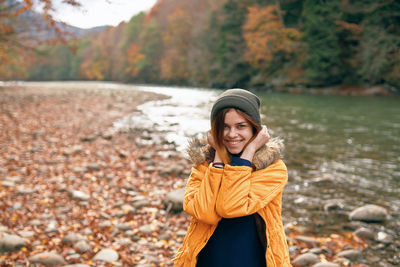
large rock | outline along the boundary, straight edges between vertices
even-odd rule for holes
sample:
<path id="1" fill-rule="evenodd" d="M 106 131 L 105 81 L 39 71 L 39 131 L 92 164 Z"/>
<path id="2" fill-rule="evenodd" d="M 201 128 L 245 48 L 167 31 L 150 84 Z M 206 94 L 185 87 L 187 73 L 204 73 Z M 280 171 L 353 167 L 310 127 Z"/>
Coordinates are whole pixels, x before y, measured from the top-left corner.
<path id="1" fill-rule="evenodd" d="M 60 255 L 54 252 L 43 252 L 30 257 L 29 260 L 30 263 L 34 263 L 41 264 L 48 266 L 52 266 L 63 265 L 67 264 L 63 257 Z"/>
<path id="2" fill-rule="evenodd" d="M 181 188 L 174 191 L 169 192 L 166 196 L 164 200 L 164 203 L 166 207 L 171 207 L 171 211 L 177 212 L 181 212 L 183 209 L 183 204 L 185 189 L 183 188 Z"/>
<path id="3" fill-rule="evenodd" d="M 362 252 L 360 250 L 350 249 L 351 250 L 346 250 L 341 252 L 336 255 L 338 257 L 343 257 L 349 259 L 347 260 L 355 261 L 362 256 Z"/>
<path id="4" fill-rule="evenodd" d="M 320 262 L 318 256 L 312 253 L 307 253 L 300 255 L 293 260 L 292 264 L 294 264 L 300 266 L 307 266 L 311 264 L 314 264 Z"/>
<path id="5" fill-rule="evenodd" d="M 353 233 L 357 236 L 361 238 L 369 240 L 373 240 L 375 237 L 374 232 L 370 229 L 364 227 L 360 227 Z"/>
<path id="6" fill-rule="evenodd" d="M 386 220 L 388 216 L 387 210 L 385 208 L 375 205 L 366 205 L 353 210 L 349 215 L 349 219 L 351 220 L 355 220 L 369 222 L 382 222 Z"/>
<path id="7" fill-rule="evenodd" d="M 22 238 L 20 236 L 14 235 L 4 234 L 0 239 L 0 252 L 6 252 L 18 250 L 23 247 L 26 246 L 26 241 Z"/>
<path id="8" fill-rule="evenodd" d="M 328 262 L 319 262 L 321 263 L 317 263 L 312 266 L 313 267 L 340 267 L 340 264 Z"/>
<path id="9" fill-rule="evenodd" d="M 99 260 L 104 261 L 110 263 L 117 261 L 119 258 L 119 256 L 117 252 L 111 249 L 102 249 L 101 251 L 97 253 L 93 259 L 95 260 Z"/>

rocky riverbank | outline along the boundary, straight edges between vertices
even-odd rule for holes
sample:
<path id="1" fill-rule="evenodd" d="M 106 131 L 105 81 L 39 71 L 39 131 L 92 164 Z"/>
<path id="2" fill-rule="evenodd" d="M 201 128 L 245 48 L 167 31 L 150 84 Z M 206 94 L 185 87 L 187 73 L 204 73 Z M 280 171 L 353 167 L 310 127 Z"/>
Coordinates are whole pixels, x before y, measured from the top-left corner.
<path id="1" fill-rule="evenodd" d="M 183 240 L 190 218 L 182 211 L 183 188 L 190 169 L 190 163 L 175 149 L 175 145 L 165 140 L 162 133 L 137 125 L 131 125 L 129 129 L 116 131 L 112 123 L 127 115 L 142 116 L 137 106 L 148 101 L 166 98 L 162 95 L 136 90 L 76 87 L 0 87 L 0 152 L 2 156 L 0 160 L 0 265 L 9 266 L 25 266 L 29 264 L 91 266 L 172 266 L 171 259 Z M 297 266 L 379 266 L 379 258 L 371 258 L 366 251 L 393 248 L 394 254 L 398 245 L 388 233 L 379 230 L 379 225 L 389 218 L 387 211 L 377 206 L 364 206 L 354 211 L 348 216 L 353 226 L 346 235 L 315 236 L 309 235 L 293 224 L 285 222 L 292 262 Z M 341 208 L 338 201 L 324 207 L 327 213 Z"/>

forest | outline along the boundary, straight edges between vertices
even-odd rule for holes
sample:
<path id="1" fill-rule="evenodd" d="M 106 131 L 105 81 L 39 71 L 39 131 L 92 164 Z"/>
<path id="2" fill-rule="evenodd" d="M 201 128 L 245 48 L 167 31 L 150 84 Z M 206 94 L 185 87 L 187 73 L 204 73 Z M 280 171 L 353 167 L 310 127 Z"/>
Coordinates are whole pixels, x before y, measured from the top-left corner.
<path id="1" fill-rule="evenodd" d="M 2 0 L 0 8 L 0 80 L 91 80 L 220 88 L 238 87 L 262 90 L 274 90 L 287 87 L 310 88 L 344 87 L 365 88 L 373 86 L 382 86 L 400 91 L 400 2 L 393 0 L 211 0 L 159 0 L 148 13 L 141 13 L 115 27 L 107 27 L 100 32 L 79 38 L 70 38 L 61 32 L 61 40 L 36 41 L 23 39 L 17 28 L 21 16 L 7 16 L 11 11 Z"/>

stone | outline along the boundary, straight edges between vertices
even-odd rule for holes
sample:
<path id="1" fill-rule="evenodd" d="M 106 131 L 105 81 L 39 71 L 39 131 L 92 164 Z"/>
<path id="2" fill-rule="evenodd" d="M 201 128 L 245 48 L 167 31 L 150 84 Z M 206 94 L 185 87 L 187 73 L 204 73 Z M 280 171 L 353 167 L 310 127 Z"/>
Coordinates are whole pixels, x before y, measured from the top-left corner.
<path id="1" fill-rule="evenodd" d="M 357 236 L 364 239 L 369 240 L 373 240 L 375 238 L 374 233 L 373 231 L 369 229 L 364 227 L 360 227 L 353 233 Z"/>
<path id="2" fill-rule="evenodd" d="M 377 236 L 376 237 L 376 241 L 386 244 L 389 244 L 393 242 L 393 237 L 390 235 L 384 232 L 378 232 Z"/>
<path id="3" fill-rule="evenodd" d="M 67 235 L 63 237 L 62 242 L 63 243 L 68 245 L 69 244 L 73 244 L 78 242 L 79 241 L 84 240 L 84 237 L 82 235 L 74 233 L 71 233 L 67 234 Z"/>
<path id="4" fill-rule="evenodd" d="M 29 260 L 30 263 L 36 264 L 42 264 L 47 266 L 51 266 L 64 265 L 67 263 L 62 256 L 55 252 L 43 252 L 30 257 Z"/>
<path id="5" fill-rule="evenodd" d="M 90 195 L 87 194 L 83 192 L 76 190 L 70 190 L 69 192 L 69 196 L 73 199 L 83 201 L 88 201 L 90 199 Z"/>
<path id="6" fill-rule="evenodd" d="M 88 163 L 86 166 L 86 168 L 90 171 L 100 171 L 101 169 L 101 167 L 96 163 Z"/>
<path id="7" fill-rule="evenodd" d="M 300 266 L 306 266 L 312 264 L 314 264 L 320 262 L 318 256 L 312 253 L 307 253 L 300 255 L 293 260 L 292 264 L 294 264 Z"/>
<path id="8" fill-rule="evenodd" d="M 74 245 L 74 249 L 79 252 L 81 253 L 85 253 L 91 250 L 91 248 L 89 244 L 84 240 L 82 240 L 78 242 Z"/>
<path id="9" fill-rule="evenodd" d="M 125 205 L 121 205 L 123 206 L 121 207 L 124 213 L 127 214 L 133 213 L 135 210 L 135 208 L 128 204 L 123 204 Z"/>
<path id="10" fill-rule="evenodd" d="M 110 263 L 117 261 L 119 258 L 119 256 L 117 252 L 111 249 L 103 249 L 95 255 L 93 259 L 94 260 L 99 260 L 104 261 Z"/>
<path id="11" fill-rule="evenodd" d="M 143 207 L 150 206 L 150 204 L 151 204 L 149 200 L 143 199 L 145 200 L 141 200 L 134 202 L 133 206 L 137 209 L 139 209 Z"/>
<path id="12" fill-rule="evenodd" d="M 388 216 L 387 210 L 385 208 L 375 205 L 373 205 L 369 204 L 358 208 L 354 210 L 349 214 L 349 218 L 350 220 L 354 220 L 368 222 L 382 222 L 386 220 Z"/>
<path id="13" fill-rule="evenodd" d="M 149 234 L 153 232 L 154 230 L 152 226 L 150 225 L 144 225 L 140 227 L 139 230 L 141 233 L 145 234 Z"/>
<path id="14" fill-rule="evenodd" d="M 27 231 L 21 230 L 23 231 L 19 231 L 18 233 L 21 237 L 26 238 L 33 238 L 35 236 L 35 232 L 31 231 Z"/>
<path id="15" fill-rule="evenodd" d="M 63 267 L 89 267 L 91 266 L 84 264 L 79 264 L 81 263 L 78 264 L 66 265 Z"/>
<path id="16" fill-rule="evenodd" d="M 333 199 L 334 200 L 329 200 L 325 203 L 324 208 L 324 210 L 328 212 L 334 210 L 342 210 L 344 206 L 341 200 Z"/>
<path id="17" fill-rule="evenodd" d="M 24 239 L 19 236 L 15 235 L 4 234 L 0 239 L 0 252 L 9 252 L 18 250 L 23 247 L 26 246 L 26 242 Z"/>
<path id="18" fill-rule="evenodd" d="M 130 225 L 128 222 L 124 222 L 126 223 L 121 223 L 116 225 L 116 228 L 122 231 L 127 231 L 132 229 L 131 223 Z"/>
<path id="19" fill-rule="evenodd" d="M 328 262 L 320 262 L 315 264 L 311 267 L 340 267 L 341 265 L 336 263 Z"/>
<path id="20" fill-rule="evenodd" d="M 343 257 L 352 261 L 354 261 L 361 257 L 362 256 L 362 252 L 360 250 L 350 249 L 351 250 L 346 250 L 341 252 L 336 255 L 338 257 Z"/>
<path id="21" fill-rule="evenodd" d="M 319 241 L 313 238 L 305 236 L 299 235 L 295 237 L 296 240 L 300 242 L 305 243 L 307 246 L 312 247 L 319 245 L 320 243 Z"/>
<path id="22" fill-rule="evenodd" d="M 185 188 L 182 188 L 175 190 L 168 193 L 165 198 L 164 201 L 165 207 L 170 207 L 170 210 L 175 212 L 179 212 L 183 211 L 183 202 L 184 198 Z"/>

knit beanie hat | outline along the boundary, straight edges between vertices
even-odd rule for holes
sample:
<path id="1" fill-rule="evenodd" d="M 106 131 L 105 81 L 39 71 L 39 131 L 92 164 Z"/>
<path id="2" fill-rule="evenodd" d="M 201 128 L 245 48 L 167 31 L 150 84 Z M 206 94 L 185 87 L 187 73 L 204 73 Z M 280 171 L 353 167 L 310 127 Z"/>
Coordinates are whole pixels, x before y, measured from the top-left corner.
<path id="1" fill-rule="evenodd" d="M 217 114 L 222 110 L 226 108 L 234 108 L 238 109 L 242 111 L 248 115 L 261 127 L 261 121 L 259 109 L 260 107 L 260 100 L 257 96 L 250 92 L 246 90 L 242 89 L 230 89 L 222 93 L 216 101 L 213 106 L 211 112 L 211 121 L 213 121 Z"/>

